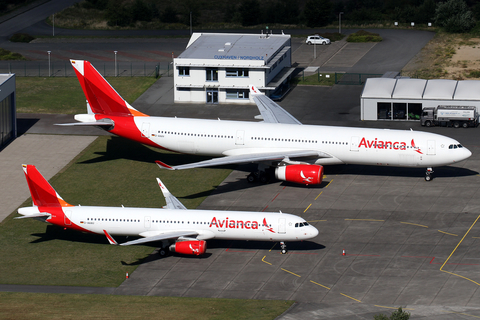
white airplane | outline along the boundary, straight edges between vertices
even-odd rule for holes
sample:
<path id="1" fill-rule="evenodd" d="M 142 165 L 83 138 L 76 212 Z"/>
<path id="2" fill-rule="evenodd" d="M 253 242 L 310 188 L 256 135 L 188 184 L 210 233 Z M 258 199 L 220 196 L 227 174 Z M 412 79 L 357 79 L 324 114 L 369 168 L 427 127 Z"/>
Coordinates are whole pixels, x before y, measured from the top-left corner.
<path id="1" fill-rule="evenodd" d="M 163 255 L 167 254 L 167 250 L 188 255 L 200 255 L 206 252 L 206 240 L 211 239 L 277 241 L 281 241 L 282 253 L 286 253 L 285 241 L 300 241 L 315 238 L 318 234 L 318 230 L 300 217 L 291 214 L 281 213 L 204 210 L 189 210 L 175 197 L 168 190 L 157 177 L 157 181 L 162 191 L 166 201 L 166 206 L 160 209 L 148 208 L 105 207 L 93 206 L 74 206 L 66 202 L 54 189 L 33 165 L 22 165 L 34 204 L 30 207 L 19 208 L 17 212 L 23 216 L 15 219 L 33 218 L 59 226 L 79 231 L 105 235 L 111 244 L 118 244 L 112 236 L 116 235 L 129 236 L 138 236 L 142 238 L 119 244 L 123 246 L 151 242 L 161 242 L 159 253 Z"/>
<path id="2" fill-rule="evenodd" d="M 323 165 L 348 164 L 408 167 L 426 167 L 425 180 L 430 181 L 433 167 L 453 164 L 468 158 L 472 153 L 455 139 L 436 134 L 416 131 L 303 125 L 290 114 L 254 87 L 250 85 L 250 94 L 258 106 L 261 116 L 256 116 L 263 122 L 232 121 L 151 117 L 136 110 L 123 99 L 88 61 L 70 60 L 86 96 L 88 114 L 75 115 L 76 122 L 62 125 L 89 125 L 100 126 L 111 133 L 159 148 L 189 154 L 196 154 L 217 157 L 209 160 L 172 167 L 157 160 L 157 164 L 161 167 L 173 170 L 241 163 L 259 163 L 259 171 L 251 173 L 247 178 L 251 183 L 257 179 L 263 182 L 268 181 L 269 175 L 274 169 L 276 179 L 308 185 L 321 183 L 324 171 Z"/>

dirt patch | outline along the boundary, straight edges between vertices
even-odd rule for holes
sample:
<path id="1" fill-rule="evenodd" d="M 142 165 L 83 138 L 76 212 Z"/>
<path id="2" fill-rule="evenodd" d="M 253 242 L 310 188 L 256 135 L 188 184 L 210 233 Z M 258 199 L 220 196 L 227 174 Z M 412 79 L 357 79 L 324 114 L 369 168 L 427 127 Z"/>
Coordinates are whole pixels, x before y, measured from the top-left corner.
<path id="1" fill-rule="evenodd" d="M 476 80 L 480 79 L 480 38 L 470 38 L 464 35 L 452 34 L 436 34 L 434 38 L 403 68 L 402 74 L 410 77 L 428 79 L 449 79 L 462 80 L 467 79 Z"/>

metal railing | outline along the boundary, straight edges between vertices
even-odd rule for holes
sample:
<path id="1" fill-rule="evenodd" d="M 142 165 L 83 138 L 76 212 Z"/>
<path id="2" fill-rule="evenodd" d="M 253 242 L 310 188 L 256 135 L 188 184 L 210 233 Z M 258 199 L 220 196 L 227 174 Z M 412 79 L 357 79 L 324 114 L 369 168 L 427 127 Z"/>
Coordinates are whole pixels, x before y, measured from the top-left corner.
<path id="1" fill-rule="evenodd" d="M 377 78 L 382 76 L 382 74 L 377 74 L 357 73 L 335 73 L 335 84 L 348 85 L 360 85 L 364 84 L 367 78 Z"/>

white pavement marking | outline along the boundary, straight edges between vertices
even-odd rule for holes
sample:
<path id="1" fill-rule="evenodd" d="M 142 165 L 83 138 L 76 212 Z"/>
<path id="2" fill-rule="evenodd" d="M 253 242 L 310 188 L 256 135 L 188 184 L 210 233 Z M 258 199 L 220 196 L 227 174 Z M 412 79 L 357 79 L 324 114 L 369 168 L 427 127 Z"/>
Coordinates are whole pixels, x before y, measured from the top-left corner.
<path id="1" fill-rule="evenodd" d="M 52 135 L 29 134 L 20 136 L 16 139 L 0 152 L 0 174 L 1 178 L 0 189 L 0 222 L 2 221 L 22 204 L 30 195 L 22 168 L 22 164 L 30 164 L 35 165 L 48 181 L 51 178 L 63 168 L 83 150 L 98 137 L 94 136 Z"/>

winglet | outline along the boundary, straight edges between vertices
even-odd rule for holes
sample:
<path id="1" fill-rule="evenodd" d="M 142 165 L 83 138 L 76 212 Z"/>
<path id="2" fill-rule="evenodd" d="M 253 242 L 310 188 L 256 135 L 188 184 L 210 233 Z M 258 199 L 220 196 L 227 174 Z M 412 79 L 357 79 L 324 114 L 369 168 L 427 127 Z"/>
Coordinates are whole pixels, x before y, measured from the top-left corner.
<path id="1" fill-rule="evenodd" d="M 168 165 L 160 161 L 156 160 L 155 162 L 161 169 L 176 170 L 175 168 Z"/>
<path id="2" fill-rule="evenodd" d="M 104 233 L 106 237 L 110 244 L 114 245 L 118 245 L 118 244 L 114 238 L 105 230 L 103 230 Z"/>
<path id="3" fill-rule="evenodd" d="M 250 94 L 253 95 L 263 95 L 263 93 L 254 85 L 250 84 L 249 86 L 250 90 Z"/>
<path id="4" fill-rule="evenodd" d="M 172 195 L 163 183 L 159 178 L 156 178 L 158 184 L 165 198 L 166 204 L 166 208 L 169 209 L 176 209 L 187 210 L 187 209 L 176 197 Z"/>

